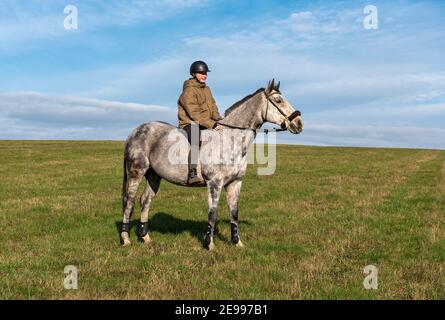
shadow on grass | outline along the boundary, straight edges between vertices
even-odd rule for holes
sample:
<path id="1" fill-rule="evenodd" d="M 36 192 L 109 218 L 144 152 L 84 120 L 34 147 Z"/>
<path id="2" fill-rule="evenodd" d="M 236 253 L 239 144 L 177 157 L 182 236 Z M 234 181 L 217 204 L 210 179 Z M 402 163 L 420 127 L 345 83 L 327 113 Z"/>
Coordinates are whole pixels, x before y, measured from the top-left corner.
<path id="1" fill-rule="evenodd" d="M 162 212 L 159 212 L 149 219 L 148 223 L 149 227 L 149 233 L 154 232 L 158 232 L 164 234 L 180 234 L 185 232 L 189 232 L 192 236 L 198 239 L 204 247 L 204 239 L 203 239 L 207 224 L 207 221 L 198 221 L 183 219 L 178 218 L 170 214 Z M 140 239 L 138 234 L 139 220 L 132 220 L 130 223 L 130 234 L 135 234 L 138 238 L 140 242 Z M 120 238 L 120 234 L 122 226 L 122 221 L 116 221 L 115 224 Z M 215 236 L 221 238 L 218 234 L 215 229 Z"/>
<path id="2" fill-rule="evenodd" d="M 178 218 L 168 213 L 158 212 L 148 221 L 149 227 L 149 233 L 154 232 L 158 232 L 164 234 L 171 234 L 175 235 L 187 232 L 199 240 L 203 247 L 204 245 L 204 234 L 207 228 L 207 220 L 198 221 Z M 130 234 L 132 233 L 139 237 L 137 231 L 139 224 L 139 220 L 132 220 L 130 223 Z M 217 222 L 215 229 L 215 237 L 222 241 L 228 241 L 230 240 L 221 235 L 218 230 L 218 226 L 219 222 Z M 116 221 L 115 224 L 120 238 L 120 234 L 122 225 L 122 221 Z M 230 220 L 223 220 L 220 222 L 230 224 Z M 241 224 L 251 224 L 248 222 L 244 222 Z"/>

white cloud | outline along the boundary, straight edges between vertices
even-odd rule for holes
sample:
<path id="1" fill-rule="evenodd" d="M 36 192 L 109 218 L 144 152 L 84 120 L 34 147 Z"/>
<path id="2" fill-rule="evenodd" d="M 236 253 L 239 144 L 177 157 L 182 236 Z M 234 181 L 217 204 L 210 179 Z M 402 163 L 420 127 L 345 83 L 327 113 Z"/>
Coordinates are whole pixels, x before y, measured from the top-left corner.
<path id="1" fill-rule="evenodd" d="M 306 121 L 304 135 L 302 133 L 299 144 L 304 144 L 308 141 L 312 144 L 320 145 L 355 146 L 386 147 L 423 148 L 436 149 L 445 149 L 445 141 L 443 138 L 445 135 L 445 128 L 437 128 L 413 126 L 394 126 L 372 125 L 355 125 L 351 124 L 345 125 L 337 125 L 330 123 L 320 123 Z"/>
<path id="2" fill-rule="evenodd" d="M 376 70 L 374 66 L 368 67 L 364 66 L 358 70 L 353 71 L 345 70 L 340 78 L 332 78 L 316 82 L 304 83 L 297 83 L 291 86 L 290 90 L 300 97 L 307 99 L 311 97 L 323 96 L 326 101 L 332 101 L 331 107 L 340 108 L 348 106 L 352 106 L 356 107 L 364 104 L 381 106 L 382 105 L 397 105 L 401 107 L 411 103 L 424 102 L 433 101 L 437 99 L 445 99 L 445 73 L 441 72 L 422 73 L 418 73 L 414 70 L 410 71 L 400 71 L 396 73 L 389 69 L 384 71 Z"/>
<path id="3" fill-rule="evenodd" d="M 7 52 L 13 52 L 27 49 L 37 40 L 55 39 L 93 30 L 104 27 L 117 26 L 129 26 L 141 23 L 151 23 L 166 19 L 191 8 L 201 7 L 207 4 L 208 0 L 155 0 L 145 1 L 137 0 L 115 1 L 73 1 L 69 3 L 63 0 L 44 1 L 32 0 L 21 1 L 17 0 L 3 0 L 0 9 L 0 50 Z M 78 8 L 79 28 L 74 32 L 69 32 L 64 29 L 64 7 L 69 4 L 73 4 Z"/>
<path id="4" fill-rule="evenodd" d="M 287 19 L 275 22 L 277 26 L 288 28 L 299 35 L 307 37 L 312 34 L 317 33 L 342 33 L 351 31 L 354 28 L 350 25 L 342 24 L 342 21 L 339 19 L 333 19 L 327 20 L 319 18 L 311 12 L 306 11 L 302 12 L 296 12 L 291 14 Z M 332 15 L 332 11 L 330 14 Z"/>
<path id="5" fill-rule="evenodd" d="M 0 93 L 0 139 L 53 139 L 124 140 L 137 125 L 146 122 L 160 120 L 176 125 L 176 109 L 161 106 L 83 98 L 51 96 L 27 92 L 17 92 L 13 93 Z M 323 116 L 308 117 L 311 119 L 305 121 L 305 129 L 302 134 L 296 136 L 286 133 L 279 133 L 277 143 L 312 145 L 368 146 L 377 147 L 409 147 L 445 149 L 445 128 L 436 128 L 417 126 L 406 126 L 382 125 L 377 121 L 372 124 L 359 124 L 352 121 L 348 124 L 347 117 L 343 117 L 343 123 L 323 122 L 327 118 L 327 114 Z M 445 105 L 441 104 L 431 105 L 406 107 L 402 112 L 411 113 L 427 112 L 434 116 L 445 114 Z M 376 117 L 382 111 L 374 110 Z M 364 111 L 357 110 L 357 115 Z M 334 114 L 333 118 L 342 117 Z M 391 111 L 397 114 L 397 109 Z"/>
<path id="6" fill-rule="evenodd" d="M 158 21 L 182 12 L 185 10 L 190 8 L 201 7 L 207 4 L 208 0 L 152 0 L 148 1 L 132 0 L 128 0 L 126 1 L 109 1 L 102 3 L 97 3 L 97 1 L 91 1 L 89 11 L 89 21 L 91 25 L 131 25 L 145 20 Z M 95 14 L 92 12 L 98 12 Z"/>
<path id="7" fill-rule="evenodd" d="M 343 119 L 344 122 L 347 119 L 357 121 L 361 119 L 366 119 L 368 123 L 374 119 L 381 122 L 385 119 L 388 123 L 393 122 L 397 119 L 411 120 L 415 122 L 417 118 L 425 117 L 429 117 L 429 120 L 440 117 L 441 121 L 445 119 L 445 102 L 439 103 L 398 106 L 396 107 L 389 105 L 385 106 L 375 105 L 357 106 L 353 108 L 343 108 L 319 112 L 313 112 L 310 116 L 325 119 Z"/>
<path id="8" fill-rule="evenodd" d="M 160 103 L 176 106 L 176 102 L 182 89 L 182 81 L 184 76 L 188 76 L 187 72 L 191 57 L 168 57 L 153 62 L 132 66 L 117 67 L 113 70 L 104 70 L 103 73 L 112 75 L 108 77 L 103 77 L 100 71 L 90 76 L 101 78 L 100 85 L 88 90 L 74 93 L 86 97 L 92 96 L 105 99 L 130 99 L 140 101 L 161 101 Z"/>
<path id="9" fill-rule="evenodd" d="M 81 139 L 123 139 L 139 124 L 151 121 L 165 121 L 176 124 L 176 111 L 163 106 L 121 102 L 71 97 L 48 96 L 36 93 L 21 92 L 13 93 L 0 93 L 0 139 Z"/>

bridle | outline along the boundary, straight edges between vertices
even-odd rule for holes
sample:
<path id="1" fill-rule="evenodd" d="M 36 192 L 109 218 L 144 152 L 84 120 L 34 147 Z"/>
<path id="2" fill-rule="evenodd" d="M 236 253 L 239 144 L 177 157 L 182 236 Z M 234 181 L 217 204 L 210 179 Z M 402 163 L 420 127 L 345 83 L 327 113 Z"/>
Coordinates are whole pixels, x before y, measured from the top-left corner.
<path id="1" fill-rule="evenodd" d="M 287 116 L 271 98 L 274 94 L 279 94 L 279 92 L 274 92 L 268 95 L 265 90 L 264 92 L 267 100 L 267 103 L 265 119 L 266 121 L 267 117 L 267 116 L 269 108 L 269 102 L 276 107 L 277 110 L 283 115 L 285 119 L 284 120 L 280 125 L 281 129 L 275 129 L 275 131 L 285 131 L 289 129 L 290 124 L 296 117 L 301 116 L 301 112 L 297 110 L 292 113 L 291 115 Z"/>
<path id="2" fill-rule="evenodd" d="M 265 118 L 266 120 L 269 108 L 269 102 L 273 104 L 272 105 L 276 107 L 279 112 L 283 115 L 285 119 L 284 120 L 281 124 L 280 127 L 282 128 L 262 129 L 259 130 L 248 127 L 240 127 L 226 124 L 222 123 L 217 123 L 220 125 L 230 128 L 235 129 L 239 129 L 244 130 L 249 129 L 253 131 L 256 137 L 257 132 L 265 132 L 263 133 L 267 134 L 270 132 L 276 132 L 287 131 L 290 125 L 291 121 L 295 119 L 296 117 L 301 116 L 301 112 L 297 110 L 292 113 L 291 115 L 287 116 L 271 98 L 272 96 L 276 94 L 281 94 L 278 92 L 274 92 L 268 95 L 265 90 L 264 92 L 267 102 Z"/>

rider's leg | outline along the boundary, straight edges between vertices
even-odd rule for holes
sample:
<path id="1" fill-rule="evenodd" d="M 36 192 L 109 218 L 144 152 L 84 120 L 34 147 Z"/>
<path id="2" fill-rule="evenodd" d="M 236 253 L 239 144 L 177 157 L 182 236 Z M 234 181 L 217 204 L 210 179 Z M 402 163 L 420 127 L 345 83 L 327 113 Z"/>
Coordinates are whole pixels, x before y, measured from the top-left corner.
<path id="1" fill-rule="evenodd" d="M 184 129 L 186 131 L 189 143 L 191 147 L 189 152 L 188 159 L 188 183 L 191 184 L 201 182 L 197 174 L 197 167 L 199 156 L 199 149 L 201 138 L 201 126 L 193 122 L 192 124 L 185 126 Z"/>

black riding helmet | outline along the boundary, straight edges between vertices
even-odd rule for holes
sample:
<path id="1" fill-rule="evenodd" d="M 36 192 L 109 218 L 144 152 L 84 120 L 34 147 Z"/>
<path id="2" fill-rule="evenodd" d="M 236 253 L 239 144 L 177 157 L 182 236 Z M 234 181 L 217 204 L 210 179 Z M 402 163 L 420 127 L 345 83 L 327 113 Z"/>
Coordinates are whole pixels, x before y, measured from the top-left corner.
<path id="1" fill-rule="evenodd" d="M 192 75 L 195 73 L 205 73 L 210 72 L 210 71 L 207 65 L 204 61 L 196 61 L 192 63 L 190 67 L 190 75 Z"/>

